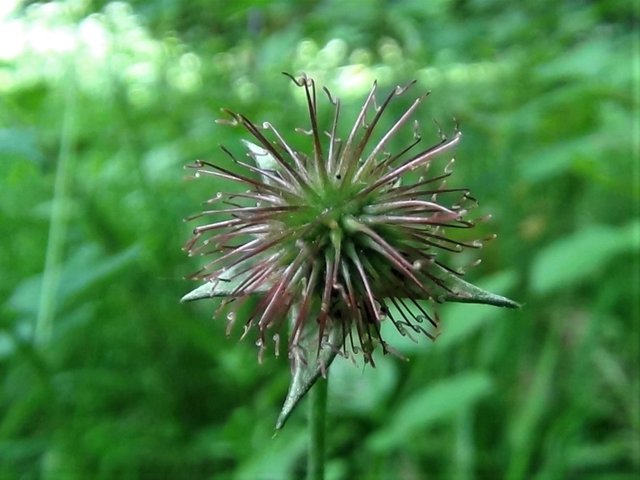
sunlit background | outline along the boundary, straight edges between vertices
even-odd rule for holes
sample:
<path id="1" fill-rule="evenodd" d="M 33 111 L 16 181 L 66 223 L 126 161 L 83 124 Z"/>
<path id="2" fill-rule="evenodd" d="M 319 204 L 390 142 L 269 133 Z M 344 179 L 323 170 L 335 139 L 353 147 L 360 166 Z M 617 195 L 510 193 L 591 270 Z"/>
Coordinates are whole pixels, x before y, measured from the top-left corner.
<path id="1" fill-rule="evenodd" d="M 259 121 L 269 120 L 285 133 L 308 125 L 301 97 L 282 72 L 307 73 L 342 98 L 345 118 L 353 118 L 375 79 L 384 91 L 415 79 L 414 93 L 432 92 L 419 114 L 424 138 L 438 139 L 438 128 L 450 133 L 459 122 L 463 135 L 451 184 L 469 187 L 480 202 L 478 215 L 492 213 L 493 220 L 481 228 L 499 235 L 479 253 L 484 261 L 467 274 L 474 282 L 525 303 L 520 312 L 460 304 L 441 308 L 442 326 L 438 340 L 413 342 L 390 331 L 390 342 L 411 361 L 379 356 L 375 369 L 338 360 L 331 368 L 327 479 L 480 479 L 631 478 L 640 471 L 639 322 L 639 68 L 638 12 L 629 1 L 491 0 L 327 0 L 225 1 L 133 0 L 129 2 L 66 0 L 41 3 L 1 0 L 0 13 L 0 479 L 296 479 L 304 476 L 307 429 L 304 404 L 274 439 L 273 428 L 289 382 L 286 354 L 258 365 L 255 345 L 224 335 L 224 320 L 213 318 L 215 302 L 181 305 L 178 298 L 197 285 L 183 279 L 202 264 L 180 251 L 194 225 L 181 221 L 224 186 L 214 180 L 191 181 L 182 166 L 198 158 L 221 162 L 220 143 L 240 155 L 242 131 L 214 123 L 225 106 Z M 397 116 L 407 103 L 392 108 Z"/>

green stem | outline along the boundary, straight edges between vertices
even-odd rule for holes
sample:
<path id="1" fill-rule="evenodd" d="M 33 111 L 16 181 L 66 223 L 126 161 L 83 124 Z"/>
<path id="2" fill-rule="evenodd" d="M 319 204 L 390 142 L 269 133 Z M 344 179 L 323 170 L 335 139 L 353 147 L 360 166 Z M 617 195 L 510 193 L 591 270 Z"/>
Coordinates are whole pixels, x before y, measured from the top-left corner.
<path id="1" fill-rule="evenodd" d="M 326 414 L 328 383 L 328 379 L 323 378 L 319 378 L 309 392 L 310 412 L 309 422 L 310 430 L 308 460 L 307 480 L 324 480 L 325 452 L 326 422 Z"/>

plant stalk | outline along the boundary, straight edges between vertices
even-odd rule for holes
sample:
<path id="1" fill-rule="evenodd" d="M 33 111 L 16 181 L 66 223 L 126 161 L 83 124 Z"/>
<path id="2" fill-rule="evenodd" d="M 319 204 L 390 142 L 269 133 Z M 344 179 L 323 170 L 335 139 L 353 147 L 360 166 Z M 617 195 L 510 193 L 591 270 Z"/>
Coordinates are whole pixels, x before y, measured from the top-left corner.
<path id="1" fill-rule="evenodd" d="M 307 480 L 324 480 L 325 464 L 326 419 L 328 383 L 328 379 L 320 377 L 309 391 L 309 403 L 310 407 L 309 416 L 309 424 L 310 430 L 308 460 Z"/>

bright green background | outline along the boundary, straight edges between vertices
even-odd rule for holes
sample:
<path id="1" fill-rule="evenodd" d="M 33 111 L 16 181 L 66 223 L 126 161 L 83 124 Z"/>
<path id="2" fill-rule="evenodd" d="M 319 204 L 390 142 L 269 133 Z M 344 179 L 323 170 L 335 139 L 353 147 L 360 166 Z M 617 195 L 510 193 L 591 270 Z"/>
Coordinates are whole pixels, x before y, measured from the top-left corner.
<path id="1" fill-rule="evenodd" d="M 640 469 L 640 403 L 638 395 L 638 251 L 640 244 L 638 161 L 638 100 L 638 11 L 622 1 L 488 0 L 305 1 L 137 0 L 128 3 L 70 0 L 28 5 L 2 0 L 0 27 L 0 479 L 294 479 L 305 474 L 306 409 L 298 409 L 284 431 L 272 440 L 273 426 L 290 379 L 286 354 L 257 365 L 254 345 L 224 336 L 224 321 L 212 318 L 213 303 L 182 305 L 177 300 L 195 285 L 182 279 L 201 264 L 180 251 L 192 227 L 181 221 L 223 186 L 212 181 L 188 181 L 183 166 L 197 158 L 220 160 L 219 142 L 239 153 L 242 131 L 214 124 L 221 107 L 229 107 L 258 121 L 269 120 L 287 133 L 308 121 L 293 87 L 279 72 L 309 73 L 343 99 L 346 117 L 353 115 L 375 77 L 385 90 L 417 78 L 419 91 L 433 90 L 419 115 L 426 137 L 438 135 L 433 119 L 450 132 L 456 117 L 464 134 L 451 184 L 469 186 L 493 221 L 485 229 L 499 234 L 481 253 L 484 262 L 468 274 L 472 280 L 526 304 L 520 312 L 459 304 L 442 308 L 443 332 L 435 343 L 390 339 L 411 361 L 380 357 L 376 370 L 337 362 L 331 372 L 328 448 L 328 479 L 626 478 Z"/>

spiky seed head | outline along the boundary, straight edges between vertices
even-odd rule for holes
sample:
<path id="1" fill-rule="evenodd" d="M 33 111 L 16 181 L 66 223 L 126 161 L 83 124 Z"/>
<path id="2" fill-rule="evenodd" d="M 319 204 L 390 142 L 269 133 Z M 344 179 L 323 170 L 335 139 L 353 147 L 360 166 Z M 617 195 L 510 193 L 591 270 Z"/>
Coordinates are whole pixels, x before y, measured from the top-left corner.
<path id="1" fill-rule="evenodd" d="M 211 221 L 196 227 L 185 249 L 191 254 L 210 255 L 214 257 L 194 276 L 207 281 L 211 292 L 225 292 L 219 311 L 228 310 L 229 329 L 235 320 L 234 307 L 255 295 L 258 300 L 244 326 L 244 335 L 256 330 L 260 358 L 272 340 L 277 351 L 283 328 L 289 322 L 288 355 L 312 358 L 313 352 L 301 351 L 302 339 L 312 331 L 319 350 L 330 332 L 339 332 L 338 348 L 346 355 L 359 352 L 372 364 L 372 351 L 378 343 L 385 353 L 393 350 L 381 336 L 381 322 L 387 319 L 403 334 L 422 333 L 432 338 L 439 319 L 422 301 L 439 302 L 452 292 L 442 274 L 459 274 L 441 261 L 442 253 L 481 247 L 481 241 L 461 242 L 447 235 L 450 230 L 473 228 L 474 223 L 465 217 L 475 202 L 466 188 L 448 188 L 444 180 L 451 175 L 450 162 L 441 174 L 427 175 L 426 170 L 436 157 L 447 154 L 462 138 L 457 127 L 449 137 L 440 132 L 440 141 L 425 148 L 421 144 L 418 122 L 413 122 L 413 140 L 403 149 L 390 153 L 387 146 L 410 121 L 427 94 L 419 96 L 387 130 L 379 134 L 377 127 L 389 104 L 410 88 L 397 86 L 378 104 L 375 83 L 345 138 L 339 137 L 340 101 L 324 89 L 333 116 L 327 131 L 319 125 L 316 83 L 304 75 L 298 78 L 290 77 L 304 93 L 308 110 L 310 144 L 307 151 L 295 150 L 268 121 L 259 126 L 241 114 L 227 111 L 231 124 L 244 127 L 258 144 L 244 142 L 255 165 L 240 160 L 222 147 L 238 167 L 232 170 L 200 159 L 190 166 L 197 176 L 211 176 L 233 181 L 245 189 L 241 192 L 219 193 L 208 201 L 215 206 L 193 217 L 212 217 Z"/>

